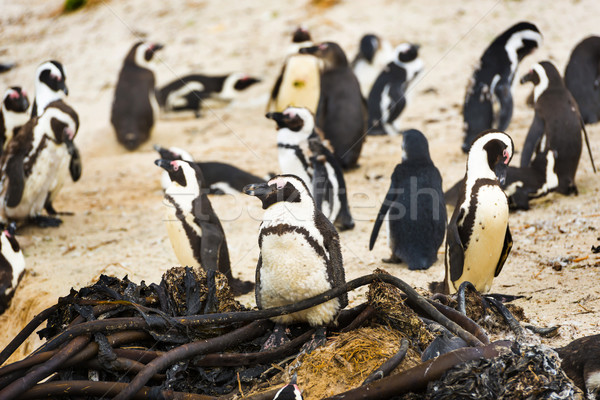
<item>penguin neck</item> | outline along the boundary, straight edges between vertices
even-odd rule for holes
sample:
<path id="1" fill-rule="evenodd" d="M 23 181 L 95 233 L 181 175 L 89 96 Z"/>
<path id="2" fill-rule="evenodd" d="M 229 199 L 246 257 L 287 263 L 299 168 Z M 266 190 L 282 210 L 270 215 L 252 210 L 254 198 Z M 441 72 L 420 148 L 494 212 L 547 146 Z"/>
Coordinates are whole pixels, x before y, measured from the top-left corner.
<path id="1" fill-rule="evenodd" d="M 36 111 L 36 115 L 31 116 L 41 116 L 46 108 L 51 102 L 64 99 L 65 95 L 63 91 L 54 91 L 46 85 L 40 82 L 36 82 L 36 91 L 33 110 L 34 108 Z"/>
<path id="2" fill-rule="evenodd" d="M 224 77 L 220 83 L 221 89 L 217 92 L 217 96 L 220 100 L 229 101 L 233 100 L 237 92 L 235 85 L 237 81 L 241 78 L 241 74 L 234 73 L 236 74 L 231 74 Z"/>
<path id="3" fill-rule="evenodd" d="M 539 97 L 546 91 L 549 85 L 549 80 L 546 74 L 544 73 L 538 73 L 538 74 L 540 81 L 537 85 L 535 85 L 533 93 L 534 97 L 534 103 L 538 101 Z"/>
<path id="4" fill-rule="evenodd" d="M 423 62 L 419 57 L 409 62 L 404 63 L 397 60 L 393 61 L 394 64 L 406 70 L 406 82 L 411 83 L 416 76 L 423 70 L 424 66 Z"/>
<path id="5" fill-rule="evenodd" d="M 290 202 L 282 201 L 275 203 L 267 208 L 263 217 L 262 228 L 280 225 L 301 226 L 314 226 L 314 219 L 315 205 L 311 198 L 307 198 L 307 193 L 301 193 L 301 202 Z"/>
<path id="6" fill-rule="evenodd" d="M 11 111 L 6 109 L 5 104 L 2 107 L 2 116 L 4 120 L 4 125 L 6 129 L 6 133 L 7 137 L 5 144 L 8 142 L 9 136 L 13 135 L 14 128 L 22 126 L 30 119 L 28 112 L 19 112 Z"/>
<path id="7" fill-rule="evenodd" d="M 184 213 L 193 213 L 193 201 L 200 195 L 200 191 L 198 185 L 193 183 L 195 180 L 190 180 L 186 175 L 187 186 L 182 186 L 175 182 L 171 182 L 171 184 L 166 188 L 165 194 L 173 199 Z"/>
<path id="8" fill-rule="evenodd" d="M 488 161 L 487 152 L 482 149 L 471 149 L 468 157 L 466 174 L 467 182 L 473 181 L 477 179 L 491 179 L 496 180 L 496 176 L 493 170 L 489 167 Z"/>
<path id="9" fill-rule="evenodd" d="M 297 132 L 295 132 L 287 128 L 278 129 L 277 140 L 278 145 L 296 146 L 300 146 L 302 143 L 306 143 L 312 131 L 307 132 L 305 128 Z"/>

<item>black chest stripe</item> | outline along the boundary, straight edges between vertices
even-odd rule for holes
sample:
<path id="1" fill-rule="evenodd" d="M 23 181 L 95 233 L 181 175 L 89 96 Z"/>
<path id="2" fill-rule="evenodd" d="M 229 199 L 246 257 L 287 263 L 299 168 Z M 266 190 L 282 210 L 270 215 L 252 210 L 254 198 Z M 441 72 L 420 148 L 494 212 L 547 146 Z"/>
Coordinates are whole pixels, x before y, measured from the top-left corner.
<path id="1" fill-rule="evenodd" d="M 302 235 L 307 242 L 316 253 L 325 260 L 326 263 L 329 264 L 329 260 L 328 256 L 325 252 L 324 248 L 318 243 L 316 239 L 311 236 L 308 230 L 302 227 L 294 226 L 286 224 L 281 224 L 265 228 L 260 231 L 259 240 L 259 245 L 262 249 L 262 241 L 264 236 L 271 235 L 275 235 L 280 236 L 286 233 L 289 233 Z"/>
<path id="2" fill-rule="evenodd" d="M 464 247 L 468 244 L 473 231 L 473 229 L 475 222 L 475 216 L 477 212 L 477 197 L 480 191 L 483 186 L 499 186 L 497 181 L 493 179 L 484 178 L 476 180 L 472 188 L 469 204 L 465 218 L 462 224 L 458 226 L 458 229 L 461 241 Z"/>
<path id="3" fill-rule="evenodd" d="M 33 154 L 31 154 L 29 158 L 23 167 L 25 177 L 27 177 L 31 174 L 33 166 L 35 163 L 41 152 L 46 148 L 47 144 L 48 136 L 44 135 L 41 140 L 38 146 L 35 150 Z"/>
<path id="4" fill-rule="evenodd" d="M 174 199 L 169 195 L 165 194 L 165 198 L 171 206 L 175 207 L 176 212 L 175 214 L 179 221 L 182 225 L 190 246 L 191 246 L 194 257 L 202 267 L 201 254 L 201 243 L 202 237 L 197 234 L 197 233 L 190 225 L 187 221 L 182 210 Z"/>
<path id="5" fill-rule="evenodd" d="M 302 150 L 301 150 L 300 146 L 296 145 L 284 144 L 277 144 L 278 148 L 293 149 L 295 152 L 296 157 L 300 160 L 302 164 L 304 169 L 308 171 L 309 167 L 309 163 L 307 161 Z"/>

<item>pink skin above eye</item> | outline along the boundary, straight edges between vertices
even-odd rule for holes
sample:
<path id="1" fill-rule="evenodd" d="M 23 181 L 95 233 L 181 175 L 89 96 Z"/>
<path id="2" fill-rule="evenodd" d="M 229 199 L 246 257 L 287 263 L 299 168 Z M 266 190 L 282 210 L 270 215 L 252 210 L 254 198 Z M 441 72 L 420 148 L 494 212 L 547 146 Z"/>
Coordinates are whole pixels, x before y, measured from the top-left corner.
<path id="1" fill-rule="evenodd" d="M 327 49 L 327 44 L 321 44 L 317 47 L 321 50 L 323 50 Z"/>
<path id="2" fill-rule="evenodd" d="M 276 184 L 277 189 L 281 189 L 285 186 L 286 182 L 284 179 L 279 178 L 269 182 L 269 184 Z"/>
<path id="3" fill-rule="evenodd" d="M 17 92 L 13 90 L 13 91 L 10 92 L 9 96 L 11 99 L 15 99 L 19 98 L 19 96 L 18 92 Z"/>
<path id="4" fill-rule="evenodd" d="M 3 233 L 6 237 L 11 238 L 11 235 L 8 230 L 4 230 Z"/>
<path id="5" fill-rule="evenodd" d="M 504 159 L 505 157 L 504 164 L 508 164 L 510 159 L 510 155 L 508 150 L 506 149 L 504 149 L 503 153 Z"/>
<path id="6" fill-rule="evenodd" d="M 296 113 L 292 111 L 287 111 L 283 113 L 285 114 L 284 115 L 289 117 L 290 118 L 294 118 L 296 115 Z"/>
<path id="7" fill-rule="evenodd" d="M 172 167 L 173 165 L 174 171 L 178 171 L 179 167 L 179 163 L 178 165 L 177 161 L 171 161 L 170 165 L 171 163 Z"/>

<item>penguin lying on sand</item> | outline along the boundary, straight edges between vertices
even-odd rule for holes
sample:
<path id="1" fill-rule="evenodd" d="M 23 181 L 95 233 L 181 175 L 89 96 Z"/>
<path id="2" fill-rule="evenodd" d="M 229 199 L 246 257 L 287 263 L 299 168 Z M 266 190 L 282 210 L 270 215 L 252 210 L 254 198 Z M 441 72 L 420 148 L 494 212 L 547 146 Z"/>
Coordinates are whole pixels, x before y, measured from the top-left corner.
<path id="1" fill-rule="evenodd" d="M 244 187 L 251 183 L 260 183 L 265 182 L 265 180 L 229 164 L 218 162 L 195 162 L 202 172 L 204 179 L 204 185 L 209 188 L 208 194 L 213 194 L 215 195 L 241 193 Z M 194 162 L 192 156 L 184 150 L 174 147 L 166 149 L 156 145 L 153 147 L 160 155 L 162 159 L 171 160 L 182 160 Z M 164 171 L 161 177 L 161 185 L 165 191 L 171 183 L 168 172 Z"/>
<path id="2" fill-rule="evenodd" d="M 8 308 L 17 287 L 23 276 L 25 269 L 25 262 L 23 254 L 15 237 L 16 224 L 12 223 L 0 234 L 0 315 Z"/>
<path id="3" fill-rule="evenodd" d="M 172 82 L 156 90 L 156 96 L 159 106 L 165 111 L 185 111 L 190 110 L 194 112 L 196 117 L 200 117 L 201 110 L 203 101 L 210 98 L 220 100 L 226 102 L 233 100 L 238 93 L 248 88 L 254 84 L 260 82 L 260 79 L 249 76 L 243 73 L 232 73 L 232 74 L 217 76 L 210 76 L 198 74 L 189 75 L 176 79 Z"/>
<path id="4" fill-rule="evenodd" d="M 219 219 L 215 213 L 207 196 L 203 190 L 206 186 L 201 170 L 195 163 L 181 160 L 171 160 L 159 159 L 154 163 L 168 172 L 171 182 L 164 195 L 167 205 L 165 221 L 169 238 L 176 256 L 182 266 L 202 268 L 208 272 L 217 271 L 224 273 L 235 296 L 249 292 L 254 286 L 252 282 L 241 280 L 233 277 L 225 234 Z"/>
<path id="5" fill-rule="evenodd" d="M 463 152 L 467 153 L 472 143 L 481 131 L 493 128 L 503 131 L 507 128 L 512 118 L 513 104 L 511 89 L 512 83 L 519 64 L 521 60 L 542 44 L 542 35 L 535 25 L 527 22 L 520 22 L 508 29 L 496 38 L 484 52 L 467 88 L 463 107 L 464 129 L 464 140 L 462 148 Z M 498 100 L 500 108 L 498 112 L 494 111 L 494 104 Z"/>
<path id="6" fill-rule="evenodd" d="M 314 296 L 345 283 L 345 275 L 338 233 L 330 221 L 317 209 L 307 186 L 301 179 L 293 175 L 277 175 L 265 184 L 250 185 L 244 189 L 245 193 L 259 198 L 265 211 L 260 227 L 258 240 L 260 252 L 256 273 L 256 285 L 255 290 L 257 306 L 262 309 L 291 304 Z M 299 312 L 272 318 L 277 324 L 307 323 L 314 327 L 318 327 L 319 335 L 323 335 L 325 326 L 334 322 L 340 310 L 348 304 L 347 293 L 324 303 Z"/>
<path id="7" fill-rule="evenodd" d="M 373 248 L 383 221 L 387 221 L 389 246 L 392 253 L 388 262 L 405 262 L 411 270 L 428 269 L 437 259 L 437 252 L 443 241 L 447 222 L 446 210 L 442 188 L 442 177 L 430 158 L 427 140 L 421 132 L 416 130 L 409 130 L 403 133 L 403 151 L 402 162 L 396 166 L 392 175 L 390 188 L 376 218 L 369 244 L 369 250 Z"/>
<path id="8" fill-rule="evenodd" d="M 396 47 L 394 58 L 381 72 L 377 78 L 368 97 L 368 135 L 396 135 L 401 132 L 397 122 L 407 103 L 407 96 L 411 85 L 417 76 L 423 69 L 423 62 L 418 56 L 419 45 L 404 43 Z"/>
<path id="9" fill-rule="evenodd" d="M 4 151 L 9 141 L 30 118 L 28 111 L 29 106 L 29 102 L 26 91 L 18 87 L 10 87 L 4 94 L 0 111 L 0 150 Z"/>
<path id="10" fill-rule="evenodd" d="M 494 277 L 498 276 L 512 247 L 512 239 L 508 224 L 508 216 L 509 210 L 507 197 L 500 185 L 504 179 L 508 165 L 513 155 L 513 143 L 511 138 L 503 132 L 491 130 L 483 133 L 474 141 L 469 151 L 465 178 L 460 189 L 459 198 L 447 228 L 445 262 L 446 270 L 443 291 L 451 294 L 455 293 L 462 282 L 469 280 L 479 292 L 489 292 Z"/>
<path id="11" fill-rule="evenodd" d="M 372 86 L 379 75 L 384 68 L 394 57 L 394 50 L 388 41 L 375 34 L 365 34 L 361 39 L 359 43 L 359 50 L 351 65 L 353 71 L 358 80 L 363 98 L 368 99 Z"/>
<path id="12" fill-rule="evenodd" d="M 155 53 L 164 47 L 160 44 L 139 42 L 130 49 L 125 59 L 118 78 L 111 110 L 111 123 L 114 128 L 119 142 L 129 150 L 135 150 L 143 143 L 148 140 L 158 115 L 159 109 L 155 93 L 155 81 L 153 61 Z"/>
<path id="13" fill-rule="evenodd" d="M 589 36 L 576 45 L 572 52 L 565 71 L 564 80 L 566 86 L 577 102 L 582 117 L 585 124 L 593 124 L 600 120 L 600 36 Z"/>

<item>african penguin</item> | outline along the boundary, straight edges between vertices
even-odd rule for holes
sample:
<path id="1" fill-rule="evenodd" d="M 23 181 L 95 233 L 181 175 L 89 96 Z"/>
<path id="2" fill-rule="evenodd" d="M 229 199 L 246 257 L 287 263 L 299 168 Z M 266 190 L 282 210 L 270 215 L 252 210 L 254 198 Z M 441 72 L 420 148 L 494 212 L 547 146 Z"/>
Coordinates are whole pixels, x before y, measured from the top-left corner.
<path id="1" fill-rule="evenodd" d="M 23 276 L 25 269 L 25 260 L 23 254 L 15 236 L 16 224 L 12 223 L 0 234 L 0 315 L 8 308 L 17 287 Z"/>
<path id="2" fill-rule="evenodd" d="M 363 98 L 368 99 L 372 86 L 379 75 L 384 68 L 394 57 L 394 50 L 388 41 L 374 34 L 365 34 L 361 39 L 359 43 L 359 50 L 351 65 L 353 71 L 358 80 Z"/>
<path id="3" fill-rule="evenodd" d="M 320 96 L 320 62 L 318 58 L 304 54 L 299 54 L 299 50 L 305 47 L 313 46 L 309 32 L 302 28 L 298 28 L 293 35 L 292 42 L 281 70 L 273 86 L 267 106 L 267 111 L 272 111 L 281 112 L 288 106 L 306 107 L 314 113 L 316 113 Z"/>
<path id="4" fill-rule="evenodd" d="M 159 159 L 154 163 L 168 172 L 171 182 L 164 195 L 167 207 L 165 221 L 169 238 L 177 259 L 182 265 L 197 268 L 202 268 L 207 272 L 218 271 L 224 274 L 227 278 L 234 295 L 244 294 L 252 290 L 254 284 L 233 277 L 231 269 L 227 244 L 224 231 L 218 217 L 214 211 L 206 193 L 207 191 L 202 172 L 196 164 L 188 161 Z"/>
<path id="5" fill-rule="evenodd" d="M 77 113 L 68 105 L 60 99 L 48 104 L 41 116 L 30 119 L 10 142 L 0 161 L 2 168 L 2 173 L 0 197 L 0 206 L 2 222 L 10 221 L 24 221 L 28 219 L 41 226 L 58 226 L 62 221 L 58 218 L 41 216 L 41 212 L 47 203 L 48 195 L 56 184 L 61 171 L 60 167 L 69 155 L 69 147 L 79 128 L 79 119 Z"/>
<path id="6" fill-rule="evenodd" d="M 489 292 L 493 278 L 499 274 L 512 247 L 512 240 L 508 224 L 509 207 L 507 197 L 501 187 L 509 163 L 513 154 L 513 141 L 505 132 L 490 130 L 482 133 L 473 143 L 469 151 L 465 178 L 460 189 L 459 198 L 447 228 L 446 240 L 444 289 L 449 293 L 454 294 L 462 282 L 469 280 L 479 292 Z"/>
<path id="7" fill-rule="evenodd" d="M 403 143 L 402 162 L 396 166 L 391 177 L 391 184 L 375 221 L 368 248 L 372 250 L 382 223 L 385 219 L 388 229 L 388 241 L 391 252 L 390 262 L 405 262 L 411 270 L 417 270 L 428 269 L 437 259 L 437 252 L 443 241 L 447 223 L 446 210 L 442 188 L 442 177 L 430 158 L 427 139 L 420 131 L 412 129 L 403 133 Z"/>
<path id="8" fill-rule="evenodd" d="M 256 272 L 256 281 L 255 294 L 258 308 L 263 309 L 291 304 L 314 296 L 345 283 L 345 275 L 338 233 L 329 220 L 316 208 L 307 185 L 299 178 L 293 175 L 277 175 L 266 183 L 246 186 L 245 193 L 259 198 L 265 211 L 260 227 L 258 240 L 260 251 Z M 324 326 L 333 322 L 341 309 L 348 305 L 347 293 L 338 297 L 305 310 L 272 318 L 278 324 L 307 323 L 313 326 Z"/>
<path id="9" fill-rule="evenodd" d="M 536 26 L 527 22 L 521 22 L 511 27 L 494 39 L 482 56 L 479 63 L 470 80 L 467 88 L 463 108 L 464 130 L 464 141 L 462 147 L 463 152 L 467 153 L 472 143 L 481 131 L 493 128 L 503 131 L 507 128 L 512 118 L 513 104 L 511 88 L 514 77 L 520 61 L 542 44 L 542 35 Z M 499 101 L 499 111 L 494 111 L 494 104 Z"/>
<path id="10" fill-rule="evenodd" d="M 68 93 L 68 89 L 66 85 L 66 77 L 63 66 L 59 61 L 51 60 L 43 63 L 36 69 L 35 90 L 35 95 L 31 113 L 32 117 L 38 117 L 42 115 L 46 107 L 53 101 L 64 99 Z"/>
<path id="11" fill-rule="evenodd" d="M 558 354 L 561 360 L 561 368 L 570 379 L 581 389 L 586 393 L 588 399 L 596 399 L 600 392 L 600 335 L 595 335 L 587 336 L 576 339 L 564 347 L 554 349 Z"/>
<path id="12" fill-rule="evenodd" d="M 396 135 L 400 133 L 400 129 L 397 123 L 402 112 L 406 105 L 408 93 L 416 77 L 423 69 L 423 62 L 418 56 L 419 45 L 404 43 L 396 47 L 394 58 L 381 72 L 377 78 L 368 97 L 368 135 Z"/>
<path id="13" fill-rule="evenodd" d="M 530 163 L 534 152 L 544 152 L 547 148 L 556 152 L 555 169 L 559 182 L 557 192 L 564 194 L 577 193 L 575 177 L 582 149 L 582 130 L 585 129 L 575 101 L 563 82 L 559 73 L 552 63 L 543 61 L 534 65 L 530 71 L 522 77 L 521 83 L 532 82 L 534 87 L 535 114 L 524 143 L 521 158 L 521 167 L 527 167 Z"/>
<path id="14" fill-rule="evenodd" d="M 297 385 L 297 375 L 295 374 L 289 384 L 283 386 L 280 390 L 276 392 L 275 397 L 274 395 L 273 400 L 303 400 L 303 397 L 299 388 Z"/>
<path id="15" fill-rule="evenodd" d="M 323 130 L 326 139 L 331 143 L 336 157 L 344 169 L 356 168 L 365 137 L 366 127 L 366 110 L 357 79 L 349 66 L 346 56 L 338 44 L 331 42 L 325 42 L 318 45 L 301 49 L 299 53 L 316 55 L 322 62 L 322 66 L 320 97 L 316 115 L 316 125 Z"/>
<path id="16" fill-rule="evenodd" d="M 117 81 L 111 112 L 111 123 L 114 128 L 119 142 L 129 150 L 135 150 L 144 142 L 148 140 L 158 114 L 159 108 L 155 93 L 155 81 L 153 59 L 157 51 L 163 48 L 161 44 L 138 42 L 130 50 L 125 59 Z"/>
<path id="17" fill-rule="evenodd" d="M 304 181 L 315 201 L 318 210 L 322 212 L 325 216 L 341 230 L 345 230 L 354 228 L 354 222 L 350 214 L 345 183 L 342 170 L 336 158 L 322 142 L 319 134 L 316 129 L 312 113 L 307 108 L 289 107 L 282 113 L 277 112 L 267 113 L 267 118 L 273 119 L 277 124 L 277 141 L 279 165 L 282 173 L 295 175 Z"/>
<path id="18" fill-rule="evenodd" d="M 212 194 L 216 195 L 241 193 L 244 187 L 250 183 L 265 182 L 263 179 L 229 164 L 218 162 L 195 162 L 202 172 L 205 184 L 209 189 L 208 194 Z M 174 147 L 166 149 L 156 145 L 153 147 L 160 155 L 162 159 L 171 160 L 181 160 L 194 162 L 192 156 L 182 149 Z M 163 171 L 161 178 L 162 189 L 166 190 L 171 183 L 171 180 L 167 171 Z"/>
<path id="19" fill-rule="evenodd" d="M 589 36 L 576 45 L 572 52 L 568 63 L 566 67 L 564 78 L 565 84 L 577 102 L 582 118 L 586 124 L 593 124 L 600 120 L 600 36 Z"/>
<path id="20" fill-rule="evenodd" d="M 30 118 L 28 111 L 29 106 L 29 102 L 26 91 L 18 87 L 10 87 L 5 93 L 2 101 L 2 105 L 0 111 L 0 152 L 4 151 L 9 141 Z"/>
<path id="21" fill-rule="evenodd" d="M 233 100 L 238 93 L 261 81 L 244 73 L 232 73 L 227 75 L 215 76 L 210 76 L 199 74 L 188 75 L 177 79 L 170 83 L 156 90 L 156 96 L 159 106 L 166 112 L 172 111 L 176 112 L 190 110 L 194 112 L 196 117 L 200 117 L 201 108 L 204 101 L 209 98 L 227 102 Z"/>

